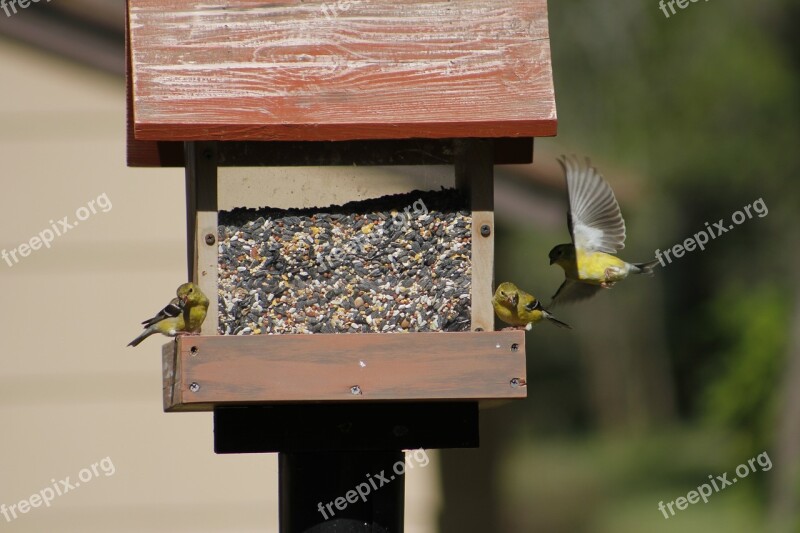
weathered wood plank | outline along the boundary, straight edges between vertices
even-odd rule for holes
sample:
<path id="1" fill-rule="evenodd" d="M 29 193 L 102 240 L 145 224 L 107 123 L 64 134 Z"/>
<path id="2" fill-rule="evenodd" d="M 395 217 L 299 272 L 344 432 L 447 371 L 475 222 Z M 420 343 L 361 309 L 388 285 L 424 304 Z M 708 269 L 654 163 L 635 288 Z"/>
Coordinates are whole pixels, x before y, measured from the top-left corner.
<path id="1" fill-rule="evenodd" d="M 493 141 L 489 139 L 469 139 L 456 142 L 455 178 L 456 186 L 468 195 L 472 212 L 471 249 L 472 266 L 471 279 L 471 330 L 476 331 L 494 331 L 494 314 L 492 304 L 494 272 L 494 195 Z"/>
<path id="2" fill-rule="evenodd" d="M 185 173 L 186 185 L 187 229 L 187 256 L 188 278 L 198 285 L 209 298 L 209 306 L 206 319 L 201 329 L 202 334 L 216 334 L 218 319 L 218 247 L 217 243 L 218 225 L 218 176 L 217 161 L 218 157 L 217 142 L 186 142 L 184 158 L 187 162 Z"/>
<path id="3" fill-rule="evenodd" d="M 423 400 L 469 400 L 522 398 L 526 397 L 524 332 L 520 331 L 484 332 L 386 334 L 338 334 L 229 336 L 199 336 L 179 338 L 165 347 L 165 366 L 175 370 L 165 373 L 165 380 L 172 379 L 174 383 L 164 383 L 165 399 L 173 403 L 164 406 L 167 411 L 196 410 L 211 410 L 214 406 L 273 402 Z"/>
<path id="4" fill-rule="evenodd" d="M 485 137 L 529 137 L 555 135 L 556 117 L 551 68 L 546 0 L 458 0 L 350 0 L 346 4 L 312 0 L 265 1 L 254 0 L 128 0 L 134 104 L 134 132 L 137 140 L 330 140 Z"/>
<path id="5" fill-rule="evenodd" d="M 178 377 L 180 373 L 178 353 L 175 349 L 175 343 L 167 343 L 162 346 L 162 354 L 163 404 L 165 412 L 176 403 L 176 387 L 180 382 Z"/>
<path id="6" fill-rule="evenodd" d="M 206 318 L 201 328 L 201 333 L 205 335 L 216 335 L 218 331 L 219 315 L 218 305 L 219 301 L 218 245 L 216 238 L 218 234 L 218 211 L 197 210 L 195 244 L 196 254 L 194 272 L 194 281 L 209 298 L 209 305 Z M 209 240 L 209 236 L 213 236 L 215 240 Z"/>

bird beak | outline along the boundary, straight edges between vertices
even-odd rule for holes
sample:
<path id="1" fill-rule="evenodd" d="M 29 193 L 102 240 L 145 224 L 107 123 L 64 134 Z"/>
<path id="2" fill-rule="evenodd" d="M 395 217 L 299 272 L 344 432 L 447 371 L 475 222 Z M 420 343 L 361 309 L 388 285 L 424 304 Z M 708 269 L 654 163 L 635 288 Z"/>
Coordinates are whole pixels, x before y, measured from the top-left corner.
<path id="1" fill-rule="evenodd" d="M 549 263 L 550 265 L 554 264 L 555 260 L 556 259 L 550 258 Z"/>
<path id="2" fill-rule="evenodd" d="M 517 294 L 513 294 L 515 295 L 510 296 L 509 300 L 512 306 L 515 307 L 518 305 L 519 297 L 519 295 Z"/>

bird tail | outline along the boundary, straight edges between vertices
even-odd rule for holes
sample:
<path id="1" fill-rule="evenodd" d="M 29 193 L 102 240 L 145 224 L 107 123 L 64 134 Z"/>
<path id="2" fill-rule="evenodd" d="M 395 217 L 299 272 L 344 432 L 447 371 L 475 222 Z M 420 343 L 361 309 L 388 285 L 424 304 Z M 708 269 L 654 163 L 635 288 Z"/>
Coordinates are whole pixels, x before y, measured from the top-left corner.
<path id="1" fill-rule="evenodd" d="M 144 340 L 155 332 L 155 330 L 151 328 L 146 328 L 140 335 L 130 342 L 127 346 L 131 346 L 136 347 Z"/>
<path id="2" fill-rule="evenodd" d="M 553 315 L 546 311 L 544 311 L 544 315 L 546 319 L 554 324 L 559 327 L 563 328 L 572 329 L 571 326 L 566 323 L 555 318 Z"/>
<path id="3" fill-rule="evenodd" d="M 650 262 L 642 263 L 633 263 L 632 266 L 636 268 L 632 273 L 640 274 L 644 274 L 653 275 L 654 271 L 654 267 L 659 264 L 659 260 L 655 260 Z"/>

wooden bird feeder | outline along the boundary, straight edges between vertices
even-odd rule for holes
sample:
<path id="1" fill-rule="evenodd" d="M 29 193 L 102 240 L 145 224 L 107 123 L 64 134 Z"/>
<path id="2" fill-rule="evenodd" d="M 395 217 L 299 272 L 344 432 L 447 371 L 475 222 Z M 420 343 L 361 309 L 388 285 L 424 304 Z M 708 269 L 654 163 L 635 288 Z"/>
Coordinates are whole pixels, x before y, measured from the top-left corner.
<path id="1" fill-rule="evenodd" d="M 493 165 L 532 163 L 534 137 L 556 135 L 556 117 L 550 56 L 546 0 L 340 0 L 328 2 L 317 0 L 127 0 L 128 165 L 143 167 L 186 167 L 188 274 L 212 299 L 201 336 L 179 338 L 163 348 L 165 411 L 214 411 L 217 453 L 281 452 L 281 530 L 349 531 L 346 521 L 379 525 L 389 531 L 402 531 L 402 483 L 325 521 L 315 505 L 341 495 L 379 465 L 391 465 L 404 449 L 478 446 L 478 402 L 526 397 L 524 332 L 493 330 Z M 454 185 L 468 200 L 471 214 L 470 331 L 448 332 L 252 335 L 221 335 L 219 324 L 219 180 L 234 167 L 413 165 L 454 165 Z"/>

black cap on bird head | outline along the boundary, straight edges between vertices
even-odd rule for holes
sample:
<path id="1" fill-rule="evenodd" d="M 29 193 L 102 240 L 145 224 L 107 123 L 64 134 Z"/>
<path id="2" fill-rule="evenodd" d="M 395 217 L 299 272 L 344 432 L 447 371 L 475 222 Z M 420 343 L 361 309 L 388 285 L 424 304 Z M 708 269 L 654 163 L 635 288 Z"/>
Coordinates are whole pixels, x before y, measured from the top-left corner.
<path id="1" fill-rule="evenodd" d="M 559 244 L 551 249 L 549 255 L 550 265 L 554 264 L 557 261 L 562 258 L 568 257 L 569 250 L 570 244 Z"/>

